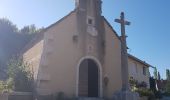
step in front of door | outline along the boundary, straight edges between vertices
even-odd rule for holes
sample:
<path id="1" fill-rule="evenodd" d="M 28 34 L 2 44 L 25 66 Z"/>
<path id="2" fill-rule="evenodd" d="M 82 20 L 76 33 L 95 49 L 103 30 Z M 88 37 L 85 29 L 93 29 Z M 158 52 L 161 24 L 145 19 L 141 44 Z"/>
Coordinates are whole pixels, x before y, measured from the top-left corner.
<path id="1" fill-rule="evenodd" d="M 105 100 L 101 98 L 95 98 L 89 97 L 85 98 L 87 97 L 82 98 L 84 97 L 77 99 L 79 100 Z"/>

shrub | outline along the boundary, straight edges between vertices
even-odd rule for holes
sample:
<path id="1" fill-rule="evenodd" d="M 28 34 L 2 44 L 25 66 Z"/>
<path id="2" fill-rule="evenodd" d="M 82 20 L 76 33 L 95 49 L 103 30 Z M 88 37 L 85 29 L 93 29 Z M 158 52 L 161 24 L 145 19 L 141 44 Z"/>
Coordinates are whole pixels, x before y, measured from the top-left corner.
<path id="1" fill-rule="evenodd" d="M 150 96 L 155 94 L 150 90 L 149 89 L 141 88 L 142 89 L 138 89 L 134 92 L 138 92 L 140 96 Z"/>
<path id="2" fill-rule="evenodd" d="M 13 87 L 12 89 L 16 91 L 25 92 L 31 92 L 33 89 L 33 73 L 31 72 L 29 64 L 24 62 L 22 59 L 14 58 L 13 58 L 9 61 L 8 65 L 8 69 L 7 73 L 9 78 L 8 83 L 9 83 L 9 87 Z"/>
<path id="3" fill-rule="evenodd" d="M 3 92 L 4 88 L 5 90 L 5 85 L 4 81 L 0 81 L 0 92 Z"/>
<path id="4" fill-rule="evenodd" d="M 56 93 L 53 95 L 54 99 L 55 100 L 65 100 L 66 98 L 64 92 L 60 92 Z"/>
<path id="5" fill-rule="evenodd" d="M 164 96 L 170 96 L 170 93 L 164 92 L 166 93 L 163 93 Z"/>
<path id="6" fill-rule="evenodd" d="M 143 81 L 143 82 L 137 84 L 137 87 L 140 88 L 147 88 L 147 83 Z"/>
<path id="7" fill-rule="evenodd" d="M 13 79 L 10 78 L 5 81 L 0 81 L 0 92 L 4 92 L 2 93 L 7 92 L 11 92 L 13 89 Z"/>
<path id="8" fill-rule="evenodd" d="M 153 94 L 155 94 L 155 97 L 161 99 L 163 97 L 161 92 L 159 91 L 157 91 Z"/>
<path id="9" fill-rule="evenodd" d="M 169 79 L 166 85 L 166 92 L 170 94 L 170 82 Z"/>
<path id="10" fill-rule="evenodd" d="M 144 82 L 139 82 L 136 80 L 132 78 L 134 77 L 130 77 L 129 82 L 131 89 L 131 91 L 135 91 L 136 89 L 147 88 L 147 83 L 143 81 Z"/>

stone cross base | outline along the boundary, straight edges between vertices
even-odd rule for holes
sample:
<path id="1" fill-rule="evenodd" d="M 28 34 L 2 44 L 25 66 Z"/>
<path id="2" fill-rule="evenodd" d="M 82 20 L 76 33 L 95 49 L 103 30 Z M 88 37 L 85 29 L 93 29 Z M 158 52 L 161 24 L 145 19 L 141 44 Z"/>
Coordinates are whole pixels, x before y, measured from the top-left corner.
<path id="1" fill-rule="evenodd" d="M 139 100 L 139 94 L 134 92 L 128 91 L 122 91 L 115 93 L 113 96 L 113 100 Z"/>

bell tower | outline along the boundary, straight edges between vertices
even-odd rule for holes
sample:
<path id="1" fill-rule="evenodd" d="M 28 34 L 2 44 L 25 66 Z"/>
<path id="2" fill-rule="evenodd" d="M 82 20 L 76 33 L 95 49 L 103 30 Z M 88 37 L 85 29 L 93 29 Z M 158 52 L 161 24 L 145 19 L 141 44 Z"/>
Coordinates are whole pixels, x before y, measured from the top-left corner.
<path id="1" fill-rule="evenodd" d="M 82 57 L 92 57 L 93 61 L 95 58 L 101 65 L 103 64 L 104 60 L 104 43 L 105 35 L 104 37 L 105 32 L 104 27 L 104 23 L 103 18 L 101 14 L 102 12 L 101 7 L 102 1 L 100 0 L 74 0 L 76 1 L 75 6 L 76 4 L 76 9 L 77 33 L 77 46 L 79 49 L 82 55 Z M 83 69 L 84 74 L 82 76 L 86 76 L 86 78 L 82 78 L 79 74 L 80 79 L 78 83 L 78 85 L 77 96 L 94 97 L 102 97 L 103 93 L 102 80 L 103 75 L 95 74 L 98 76 L 93 79 L 97 79 L 97 81 L 93 83 L 92 84 L 94 84 L 94 86 L 91 86 L 91 83 L 92 82 L 88 76 L 90 76 L 89 72 L 93 70 L 91 68 L 90 62 L 87 61 L 86 63 L 88 63 L 85 68 L 89 70 L 85 72 Z M 99 66 L 96 66 L 97 69 L 99 69 Z M 95 89 L 90 88 L 92 87 L 96 87 Z M 100 70 L 101 73 L 103 71 L 101 70 Z M 87 83 L 85 82 L 83 81 L 87 81 Z M 102 70 L 102 66 L 101 67 Z"/>
<path id="2" fill-rule="evenodd" d="M 94 17 L 98 16 L 96 15 L 101 15 L 102 11 L 101 12 L 101 7 L 102 1 L 100 0 L 76 0 L 75 4 L 76 2 L 75 6 L 76 4 L 77 9 L 78 8 L 81 10 L 85 10 L 87 13 L 87 15 Z"/>
<path id="3" fill-rule="evenodd" d="M 104 26 L 102 14 L 102 1 L 100 0 L 75 0 L 75 4 L 77 13 L 77 25 L 79 45 L 82 50 L 84 55 L 89 55 L 94 56 L 101 60 L 101 62 L 102 62 L 104 51 Z"/>

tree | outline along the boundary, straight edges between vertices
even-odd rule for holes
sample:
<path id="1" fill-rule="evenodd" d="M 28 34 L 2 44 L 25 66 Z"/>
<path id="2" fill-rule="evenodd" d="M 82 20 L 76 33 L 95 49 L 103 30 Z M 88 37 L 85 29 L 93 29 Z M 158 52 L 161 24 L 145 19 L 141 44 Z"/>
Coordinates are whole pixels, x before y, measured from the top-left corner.
<path id="1" fill-rule="evenodd" d="M 1 56 L 0 54 L 1 68 L 2 70 L 0 71 L 1 75 L 0 74 L 0 79 L 4 79 L 6 78 L 4 74 L 5 74 L 6 64 L 6 63 L 10 57 L 10 55 L 14 54 L 15 53 L 15 49 L 14 49 L 16 45 L 17 42 L 18 44 L 18 40 L 19 40 L 17 35 L 18 29 L 12 22 L 7 19 L 3 18 L 4 19 L 0 19 L 0 49 L 1 47 L 0 52 Z"/>
<path id="2" fill-rule="evenodd" d="M 154 77 L 157 81 L 158 78 L 158 76 L 157 73 L 158 75 L 157 69 L 158 68 L 154 67 L 154 73 L 153 71 Z"/>
<path id="3" fill-rule="evenodd" d="M 7 79 L 6 74 L 7 67 L 7 63 L 13 55 L 19 54 L 23 49 L 32 39 L 36 34 L 37 33 L 41 32 L 43 29 L 44 28 L 39 29 L 34 25 L 29 25 L 25 26 L 21 29 L 19 31 L 18 27 L 9 20 L 5 18 L 1 18 L 3 19 L 0 19 L 0 61 L 2 62 L 1 65 L 1 69 L 3 70 L 0 70 L 0 80 L 4 80 Z"/>
<path id="4" fill-rule="evenodd" d="M 161 77 L 159 71 L 158 74 L 158 80 L 161 80 Z"/>
<path id="5" fill-rule="evenodd" d="M 153 91 L 156 91 L 156 82 L 154 78 L 152 77 L 151 76 L 149 81 L 150 85 L 150 89 Z"/>
<path id="6" fill-rule="evenodd" d="M 33 74 L 30 69 L 29 64 L 28 64 L 22 61 L 24 60 L 20 59 L 12 58 L 14 59 L 11 59 L 8 65 L 8 77 L 12 79 L 14 84 L 13 83 L 14 91 L 27 92 L 31 92 L 33 89 Z"/>
<path id="7" fill-rule="evenodd" d="M 170 94 L 170 81 L 168 81 L 166 85 L 166 92 Z"/>
<path id="8" fill-rule="evenodd" d="M 170 80 L 170 70 L 168 69 L 166 69 L 166 74 L 167 80 Z"/>
<path id="9" fill-rule="evenodd" d="M 1 31 L 0 32 L 1 34 L 4 33 L 8 34 L 12 34 L 18 31 L 18 29 L 16 25 L 15 25 L 9 20 L 5 18 L 1 18 L 3 19 L 0 19 L 0 29 Z M 5 35 L 6 34 L 4 34 L 4 35 Z"/>
<path id="10" fill-rule="evenodd" d="M 5 90 L 5 85 L 4 81 L 0 81 L 0 93 L 3 92 L 4 88 Z"/>

